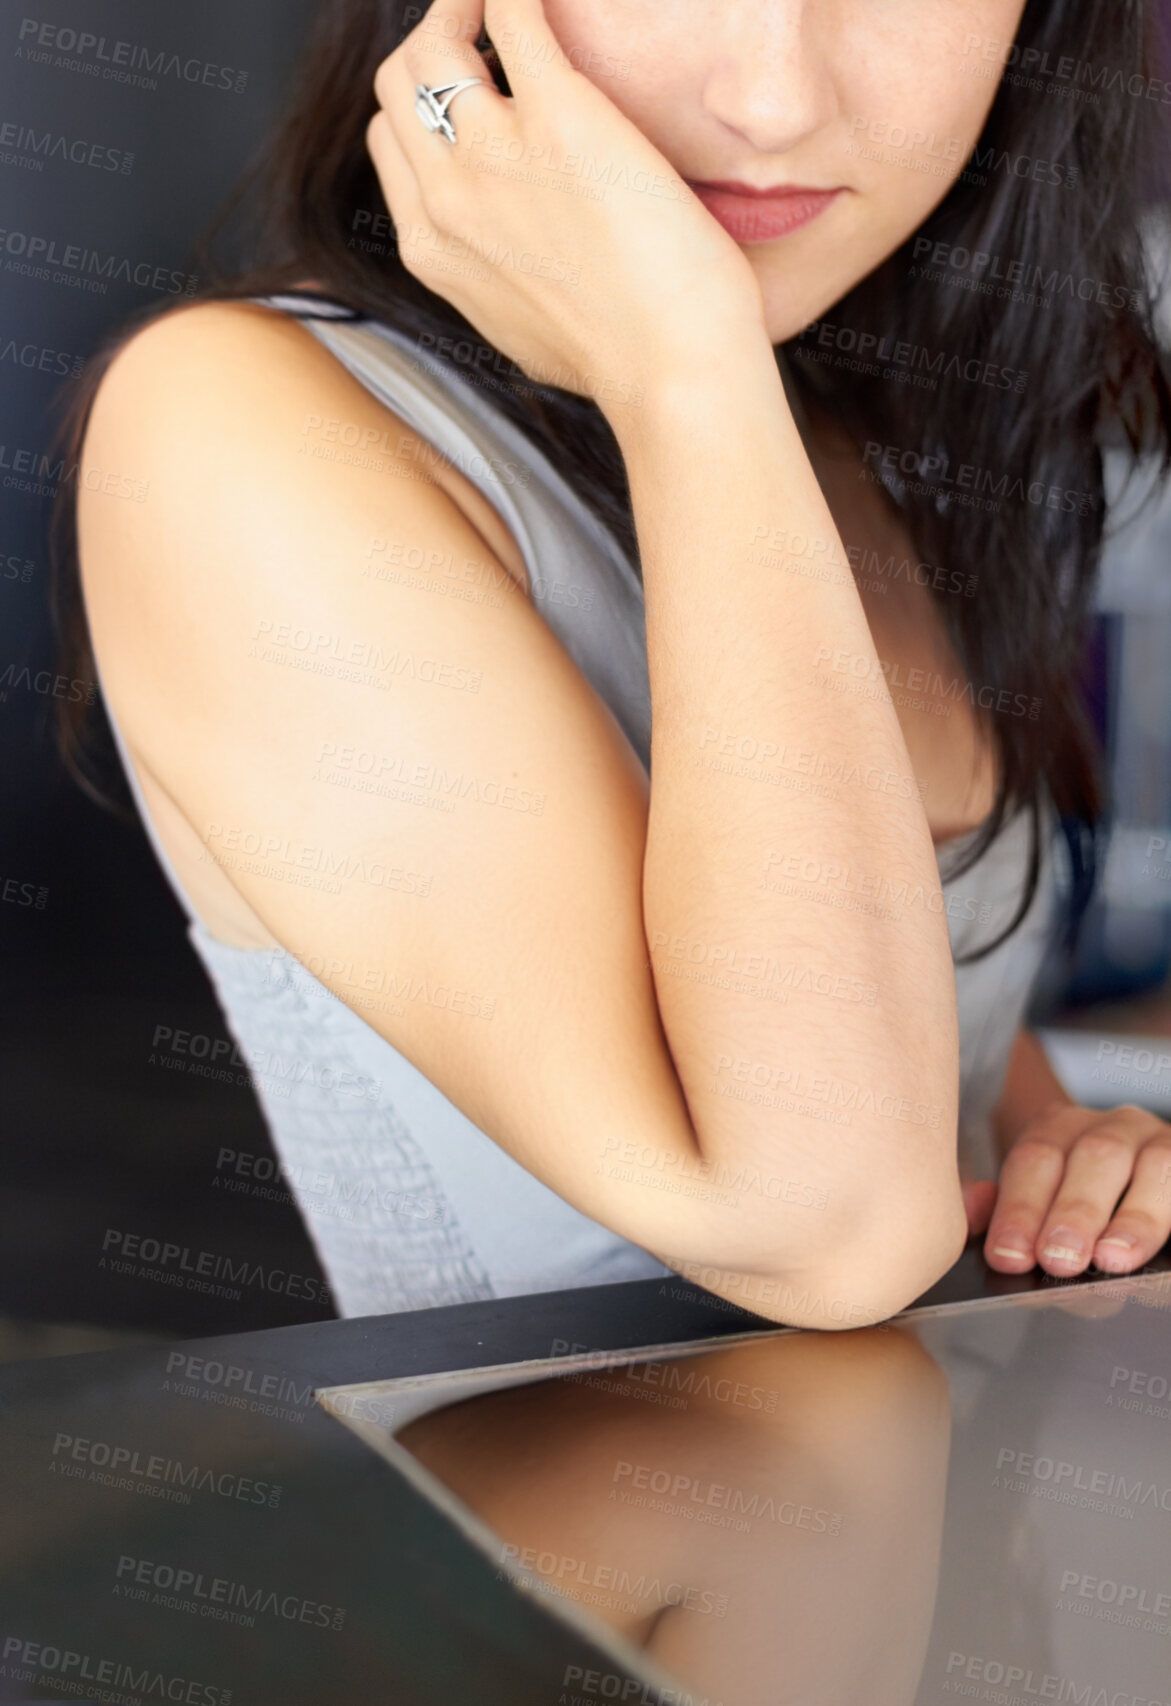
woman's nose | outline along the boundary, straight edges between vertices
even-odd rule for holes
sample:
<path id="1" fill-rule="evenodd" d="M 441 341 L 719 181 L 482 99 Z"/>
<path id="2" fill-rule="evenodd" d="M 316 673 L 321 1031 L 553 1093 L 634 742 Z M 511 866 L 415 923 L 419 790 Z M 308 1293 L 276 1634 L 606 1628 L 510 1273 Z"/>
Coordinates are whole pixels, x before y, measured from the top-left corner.
<path id="1" fill-rule="evenodd" d="M 759 154 L 781 154 L 841 116 L 832 49 L 834 34 L 829 16 L 833 5 L 808 4 L 805 0 L 728 0 L 708 48 L 708 66 L 703 89 L 703 106 L 725 127 L 743 137 Z"/>

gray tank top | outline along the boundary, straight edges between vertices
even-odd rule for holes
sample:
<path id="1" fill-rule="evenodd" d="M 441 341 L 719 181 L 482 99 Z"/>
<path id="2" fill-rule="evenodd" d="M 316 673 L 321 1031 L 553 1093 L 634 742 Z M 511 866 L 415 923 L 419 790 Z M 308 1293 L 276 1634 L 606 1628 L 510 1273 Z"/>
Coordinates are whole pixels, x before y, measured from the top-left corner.
<path id="1" fill-rule="evenodd" d="M 574 1209 L 510 1157 L 401 1054 L 288 953 L 224 945 L 204 928 L 161 847 L 120 732 L 114 727 L 123 765 L 157 857 L 190 921 L 189 937 L 209 975 L 240 1056 L 247 1062 L 289 1193 L 297 1203 L 342 1316 L 362 1316 L 668 1274 L 656 1258 Z M 649 774 L 651 712 L 641 585 L 627 557 L 534 444 L 475 385 L 393 329 L 303 294 L 255 299 L 299 317 L 355 377 L 478 487 L 508 526 L 525 560 L 538 610 L 615 715 Z M 1000 1094 L 1009 1053 L 1047 943 L 1054 911 L 1056 848 L 1051 810 L 1045 825 L 1041 882 L 1025 921 L 1009 940 L 980 962 L 956 968 L 961 1044 L 961 1151 L 976 1177 L 996 1176 L 988 1115 Z M 876 896 L 864 873 L 843 873 L 838 886 L 841 904 L 862 912 L 881 904 L 946 907 L 953 955 L 990 940 L 1009 921 L 1022 895 L 1029 848 L 1028 819 L 1021 813 L 965 876 L 948 877 L 965 844 L 953 843 L 940 852 L 941 895 Z"/>

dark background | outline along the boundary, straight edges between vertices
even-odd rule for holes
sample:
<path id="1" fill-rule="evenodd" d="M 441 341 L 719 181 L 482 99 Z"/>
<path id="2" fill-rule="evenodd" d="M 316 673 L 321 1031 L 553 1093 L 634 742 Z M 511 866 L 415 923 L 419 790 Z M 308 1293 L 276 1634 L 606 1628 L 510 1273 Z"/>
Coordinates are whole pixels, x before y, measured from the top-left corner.
<path id="1" fill-rule="evenodd" d="M 212 1184 L 219 1147 L 272 1155 L 251 1090 L 162 1067 L 151 1043 L 160 1025 L 218 1040 L 226 1031 L 201 968 L 185 937 L 186 923 L 134 818 L 123 822 L 91 801 L 64 772 L 55 749 L 52 696 L 0 686 L 0 889 L 18 897 L 0 905 L 3 1179 L 0 1191 L 0 1314 L 35 1321 L 115 1323 L 176 1335 L 236 1331 L 331 1315 L 328 1307 L 248 1287 L 240 1304 L 118 1276 L 98 1265 L 108 1227 L 320 1277 L 320 1270 L 293 1206 L 222 1192 Z M 0 227 L 127 258 L 190 271 L 189 250 L 270 127 L 314 0 L 201 0 L 198 6 L 143 0 L 87 0 L 45 8 L 5 6 L 0 17 L 0 125 L 15 124 L 135 155 L 129 174 L 49 157 L 37 172 L 0 159 Z M 7 446 L 0 482 L 19 448 L 42 451 L 55 425 L 59 375 L 22 366 L 11 346 L 86 356 L 108 330 L 157 293 L 114 280 L 104 295 L 11 272 L 0 240 L 0 444 Z M 0 665 L 56 670 L 46 530 L 51 500 L 0 486 L 0 578 L 0 632 Z M 248 73 L 243 93 L 159 74 L 151 90 L 15 57 L 25 16 L 118 41 Z M 43 909 L 20 903 L 26 885 L 48 890 Z"/>
<path id="2" fill-rule="evenodd" d="M 242 1303 L 118 1276 L 101 1262 L 104 1235 L 113 1228 L 321 1278 L 311 1247 L 291 1203 L 225 1192 L 214 1182 L 220 1147 L 272 1157 L 250 1088 L 193 1076 L 187 1058 L 153 1047 L 160 1026 L 214 1042 L 226 1038 L 224 1023 L 185 934 L 185 923 L 135 818 L 99 808 L 65 773 L 55 747 L 51 695 L 0 686 L 0 1114 L 4 1134 L 0 1219 L 0 1357 L 42 1349 L 31 1324 L 60 1323 L 169 1336 L 228 1333 L 329 1317 L 329 1305 L 249 1287 Z M 114 281 L 104 294 L 23 276 L 9 265 L 13 232 L 190 272 L 192 246 L 268 130 L 315 0 L 201 0 L 198 7 L 162 0 L 76 0 L 45 15 L 55 25 L 247 74 L 242 93 L 161 73 L 147 89 L 28 59 L 19 31 L 26 7 L 6 7 L 0 19 L 0 122 L 134 155 L 129 173 L 49 157 L 39 172 L 11 160 L 19 144 L 0 144 L 0 645 L 0 666 L 56 671 L 46 530 L 51 502 L 6 484 L 17 452 L 47 448 L 61 386 L 59 354 L 70 367 L 154 293 Z M 1037 1015 L 1073 1014 L 1076 1005 L 1156 988 L 1167 972 L 1168 911 L 1151 896 L 1137 919 L 1100 905 L 1090 917 L 1078 963 L 1054 966 L 1037 1001 Z M 1116 745 L 1131 611 L 1102 616 L 1090 682 L 1104 734 Z M 1171 777 L 1164 728 L 1145 759 Z M 1145 1021 L 1114 1028 L 1171 1029 L 1148 1005 Z M 1163 788 L 1145 823 L 1161 822 Z"/>

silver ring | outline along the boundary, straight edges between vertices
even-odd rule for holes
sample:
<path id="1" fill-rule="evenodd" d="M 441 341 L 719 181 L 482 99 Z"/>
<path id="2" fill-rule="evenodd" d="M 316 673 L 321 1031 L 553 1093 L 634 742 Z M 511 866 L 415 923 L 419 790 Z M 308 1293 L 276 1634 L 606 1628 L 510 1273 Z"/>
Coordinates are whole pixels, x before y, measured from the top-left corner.
<path id="1" fill-rule="evenodd" d="M 451 143 L 456 142 L 454 129 L 447 115 L 447 110 L 456 94 L 468 87 L 486 82 L 482 77 L 472 77 L 450 84 L 429 88 L 421 84 L 416 85 L 415 111 L 425 128 L 442 135 Z M 440 102 L 439 96 L 447 97 Z"/>

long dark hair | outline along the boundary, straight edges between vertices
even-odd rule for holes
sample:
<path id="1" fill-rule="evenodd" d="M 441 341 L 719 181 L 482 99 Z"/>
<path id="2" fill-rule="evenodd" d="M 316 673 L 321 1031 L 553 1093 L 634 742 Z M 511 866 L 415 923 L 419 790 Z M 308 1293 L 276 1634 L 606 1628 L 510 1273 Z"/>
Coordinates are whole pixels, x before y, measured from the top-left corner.
<path id="1" fill-rule="evenodd" d="M 1018 807 L 1033 813 L 1033 852 L 1022 902 L 1008 927 L 969 959 L 989 953 L 1022 919 L 1037 889 L 1040 803 L 1047 789 L 1069 835 L 1084 902 L 1103 805 L 1095 738 L 1084 710 L 1083 673 L 1089 604 L 1104 532 L 1102 445 L 1112 442 L 1171 466 L 1171 388 L 1152 325 L 1157 286 L 1140 234 L 1145 209 L 1165 192 L 1150 164 L 1165 159 L 1166 45 L 1152 0 L 1028 0 L 1006 71 L 975 43 L 970 70 L 1001 79 L 979 146 L 938 207 L 904 245 L 846 295 L 823 320 L 782 346 L 790 374 L 810 412 L 842 423 L 899 511 L 921 560 L 908 569 L 932 589 L 967 677 L 966 689 L 1000 759 L 997 803 L 954 874 L 971 866 Z M 499 409 L 529 434 L 638 564 L 624 465 L 609 426 L 593 401 L 534 382 L 400 264 L 384 200 L 365 145 L 376 67 L 421 16 L 406 0 L 322 0 L 283 117 L 200 248 L 203 301 L 282 293 L 311 278 L 333 299 L 442 350 L 470 383 L 490 386 Z M 76 570 L 76 482 L 63 484 L 53 518 L 56 606 L 68 674 L 92 680 L 94 667 Z M 112 334 L 75 383 L 58 441 L 67 466 L 76 467 L 93 398 L 114 353 L 131 334 L 172 305 L 154 303 Z M 61 738 L 67 764 L 81 780 L 93 776 L 93 718 L 62 700 Z M 214 245 L 242 217 L 250 231 L 243 257 L 225 268 Z"/>

